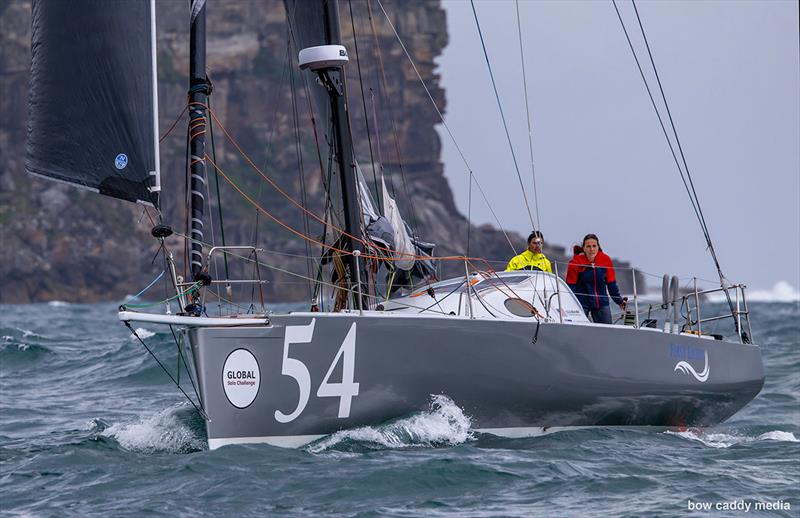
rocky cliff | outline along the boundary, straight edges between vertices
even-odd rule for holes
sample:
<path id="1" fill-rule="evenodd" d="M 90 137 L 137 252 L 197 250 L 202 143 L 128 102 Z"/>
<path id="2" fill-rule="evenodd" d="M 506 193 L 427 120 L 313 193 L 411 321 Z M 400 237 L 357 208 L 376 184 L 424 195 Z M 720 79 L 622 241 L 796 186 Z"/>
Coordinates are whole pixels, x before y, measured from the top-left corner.
<path id="1" fill-rule="evenodd" d="M 117 300 L 143 287 L 162 267 L 152 263 L 157 243 L 148 233 L 152 225 L 140 207 L 31 177 L 24 172 L 27 89 L 30 53 L 30 2 L 25 0 L 0 1 L 0 121 L 0 302 Z M 211 101 L 213 112 L 255 164 L 297 200 L 303 199 L 311 211 L 322 213 L 324 182 L 304 84 L 296 67 L 296 52 L 289 49 L 289 33 L 282 1 L 228 1 L 208 3 L 208 74 L 214 86 Z M 353 0 L 353 20 L 347 5 L 342 2 L 342 34 L 352 58 L 347 70 L 352 129 L 357 154 L 368 179 L 372 179 L 372 164 L 380 164 L 401 208 L 426 240 L 438 243 L 437 255 L 463 254 L 468 222 L 457 210 L 440 161 L 441 144 L 435 126 L 439 119 L 382 13 L 373 2 L 371 17 L 366 0 Z M 220 242 L 223 230 L 227 244 L 257 244 L 265 249 L 262 259 L 278 268 L 307 274 L 306 262 L 293 256 L 308 254 L 306 243 L 266 220 L 232 188 L 222 181 L 219 196 L 222 207 L 212 206 L 213 220 L 206 223 L 206 238 Z M 167 134 L 185 106 L 188 63 L 188 2 L 157 2 L 160 117 L 161 134 Z M 445 13 L 437 0 L 384 1 L 393 23 L 406 44 L 430 92 L 443 112 L 446 104 L 434 61 L 447 44 Z M 275 216 L 297 228 L 304 228 L 303 214 L 263 182 L 218 126 L 213 129 L 216 160 L 241 188 Z M 162 203 L 166 222 L 178 230 L 185 228 L 185 116 L 161 143 Z M 508 246 L 501 232 L 487 225 L 471 229 L 471 252 L 489 258 L 508 259 Z M 269 269 L 267 296 L 274 300 L 300 300 L 308 297 L 308 283 Z M 551 257 L 563 257 L 563 249 L 550 248 Z M 181 256 L 183 245 L 174 240 L 176 256 Z M 514 234 L 515 244 L 522 248 L 524 239 Z M 214 177 L 209 177 L 210 188 L 216 192 Z"/>

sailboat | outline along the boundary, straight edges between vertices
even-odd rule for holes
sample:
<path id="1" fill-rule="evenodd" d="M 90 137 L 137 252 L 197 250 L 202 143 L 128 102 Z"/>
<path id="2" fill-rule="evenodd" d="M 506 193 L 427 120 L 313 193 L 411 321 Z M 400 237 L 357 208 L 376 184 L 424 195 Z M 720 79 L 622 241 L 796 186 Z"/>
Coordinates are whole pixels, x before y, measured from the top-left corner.
<path id="1" fill-rule="evenodd" d="M 237 443 L 262 443 L 295 448 L 340 430 L 386 422 L 427 408 L 432 395 L 446 394 L 470 417 L 474 431 L 517 437 L 568 426 L 712 426 L 729 418 L 758 394 L 765 380 L 760 347 L 752 343 L 743 285 L 723 286 L 718 290 L 736 297 L 737 304 L 726 317 L 735 323 L 735 341 L 702 332 L 698 293 L 679 295 L 676 282 L 664 282 L 665 327 L 651 327 L 636 314 L 634 325 L 592 324 L 577 299 L 559 275 L 541 271 L 498 272 L 479 268 L 471 257 L 435 258 L 432 247 L 409 229 L 384 185 L 381 207 L 372 200 L 355 155 L 349 127 L 347 87 L 343 71 L 350 59 L 340 33 L 338 0 L 285 0 L 290 29 L 329 151 L 326 157 L 334 183 L 328 186 L 341 204 L 341 218 L 323 217 L 326 234 L 317 244 L 333 276 L 319 281 L 320 293 L 307 311 L 257 313 L 249 311 L 210 316 L 203 305 L 210 286 L 234 281 L 212 278 L 208 264 L 218 255 L 258 257 L 251 246 L 210 246 L 202 240 L 208 166 L 217 167 L 204 148 L 210 86 L 205 73 L 205 0 L 192 0 L 189 88 L 189 271 L 182 276 L 166 244 L 174 230 L 162 220 L 159 151 L 154 0 L 108 3 L 104 0 L 86 0 L 76 3 L 34 1 L 31 79 L 26 169 L 32 174 L 155 208 L 158 214 L 152 230 L 166 262 L 166 281 L 172 292 L 163 313 L 141 311 L 130 305 L 120 307 L 118 318 L 133 330 L 131 323 L 163 324 L 179 329 L 180 350 L 197 396 L 193 401 L 205 423 L 209 449 Z M 378 264 L 411 284 L 406 290 L 385 286 L 386 293 L 377 299 L 372 267 Z M 463 266 L 463 274 L 436 282 L 422 281 L 434 260 L 454 260 Z M 695 315 L 678 316 L 678 306 L 696 300 Z M 333 295 L 326 308 L 324 289 Z"/>

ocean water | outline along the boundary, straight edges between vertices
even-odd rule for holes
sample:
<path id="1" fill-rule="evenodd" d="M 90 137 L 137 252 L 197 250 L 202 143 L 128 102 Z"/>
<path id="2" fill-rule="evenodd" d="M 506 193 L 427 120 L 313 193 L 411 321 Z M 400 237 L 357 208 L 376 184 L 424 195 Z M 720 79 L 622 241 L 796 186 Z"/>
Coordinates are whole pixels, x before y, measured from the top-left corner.
<path id="1" fill-rule="evenodd" d="M 473 432 L 469 417 L 446 395 L 432 396 L 430 409 L 382 425 L 335 433 L 303 449 L 289 450 L 263 445 L 231 446 L 208 452 L 201 420 L 143 348 L 116 319 L 114 304 L 78 305 L 59 303 L 0 307 L 0 513 L 15 516 L 300 516 L 332 515 L 365 516 L 574 516 L 746 514 L 800 516 L 800 303 L 752 303 L 754 335 L 762 347 L 767 377 L 764 389 L 752 403 L 727 422 L 712 429 L 662 432 L 636 429 L 573 429 L 525 439 L 507 439 Z M 138 330 L 173 370 L 177 360 L 171 335 L 149 325 Z"/>

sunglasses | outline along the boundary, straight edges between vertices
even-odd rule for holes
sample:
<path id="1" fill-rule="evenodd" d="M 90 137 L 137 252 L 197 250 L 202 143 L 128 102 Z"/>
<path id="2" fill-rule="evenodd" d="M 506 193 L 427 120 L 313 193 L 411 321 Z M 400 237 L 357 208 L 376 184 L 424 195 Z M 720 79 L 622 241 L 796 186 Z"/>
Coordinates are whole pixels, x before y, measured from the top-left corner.
<path id="1" fill-rule="evenodd" d="M 531 244 L 541 246 L 543 243 L 543 241 L 541 240 L 533 240 L 532 239 Z"/>

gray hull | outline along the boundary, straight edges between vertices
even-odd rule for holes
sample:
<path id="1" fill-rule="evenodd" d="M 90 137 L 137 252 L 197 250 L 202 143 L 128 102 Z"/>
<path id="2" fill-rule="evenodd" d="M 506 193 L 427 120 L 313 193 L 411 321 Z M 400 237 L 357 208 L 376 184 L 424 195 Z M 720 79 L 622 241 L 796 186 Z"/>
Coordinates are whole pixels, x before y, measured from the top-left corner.
<path id="1" fill-rule="evenodd" d="M 376 424 L 428 408 L 431 394 L 446 394 L 472 418 L 472 428 L 513 436 L 535 428 L 590 425 L 711 426 L 728 418 L 757 396 L 765 379 L 759 347 L 631 327 L 542 323 L 521 322 L 445 317 L 329 314 L 319 313 L 276 316 L 265 327 L 197 328 L 186 331 L 205 413 L 210 447 L 239 442 L 265 442 L 285 446 L 297 446 L 338 430 Z"/>

